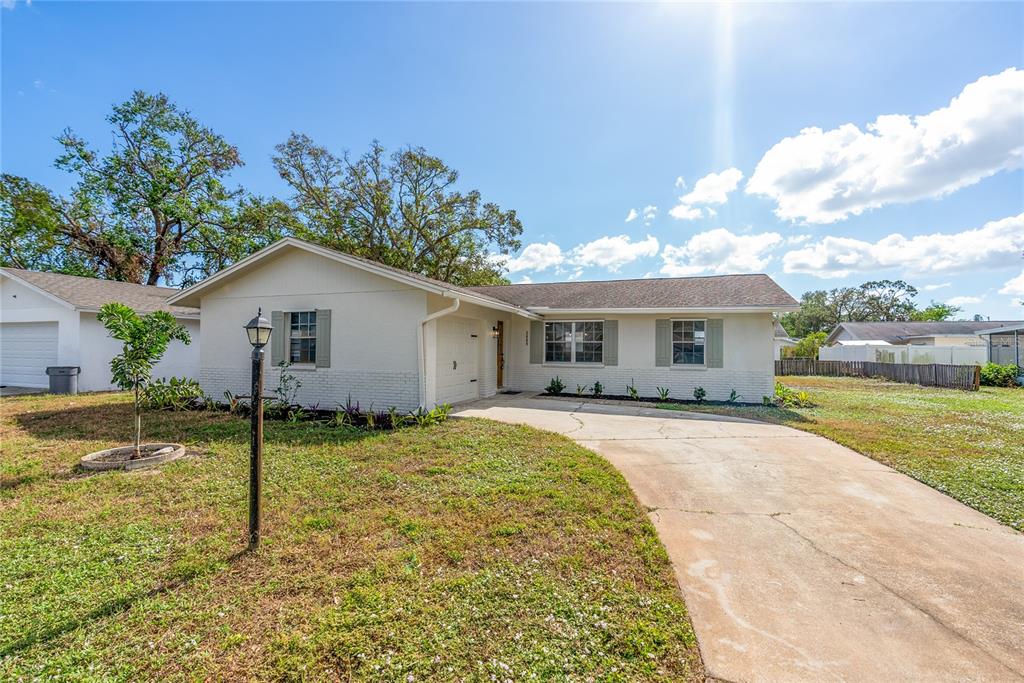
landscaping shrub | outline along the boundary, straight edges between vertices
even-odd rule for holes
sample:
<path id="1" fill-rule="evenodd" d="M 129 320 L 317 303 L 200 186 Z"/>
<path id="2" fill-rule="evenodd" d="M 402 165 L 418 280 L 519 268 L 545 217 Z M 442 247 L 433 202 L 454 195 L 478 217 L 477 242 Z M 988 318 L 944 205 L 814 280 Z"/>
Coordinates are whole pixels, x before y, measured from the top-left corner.
<path id="1" fill-rule="evenodd" d="M 556 395 L 562 393 L 565 388 L 564 383 L 557 374 L 549 383 L 545 390 L 546 394 Z"/>
<path id="2" fill-rule="evenodd" d="M 1017 378 L 1021 373 L 1020 369 L 1014 364 L 1001 365 L 991 362 L 981 367 L 980 375 L 980 383 L 985 386 L 1004 387 L 1013 387 L 1017 386 Z"/>
<path id="3" fill-rule="evenodd" d="M 592 393 L 594 397 L 600 397 L 603 393 L 603 384 L 599 381 L 595 381 L 593 386 Z"/>
<path id="4" fill-rule="evenodd" d="M 774 397 L 764 397 L 762 402 L 766 405 L 774 405 L 787 408 L 798 407 L 804 408 L 813 407 L 813 404 L 808 393 L 804 391 L 796 391 L 776 381 Z"/>
<path id="5" fill-rule="evenodd" d="M 635 385 L 635 380 L 631 379 L 631 383 L 626 386 L 627 395 L 632 399 L 638 401 L 640 400 L 638 390 Z"/>
<path id="6" fill-rule="evenodd" d="M 693 394 L 694 398 L 698 404 L 702 404 L 706 396 L 706 390 L 702 387 L 699 386 L 694 389 Z"/>
<path id="7" fill-rule="evenodd" d="M 198 399 L 202 399 L 204 395 L 199 383 L 190 378 L 182 378 L 172 377 L 168 379 L 156 379 L 143 389 L 143 403 L 145 407 L 150 409 L 179 411 L 191 407 Z"/>

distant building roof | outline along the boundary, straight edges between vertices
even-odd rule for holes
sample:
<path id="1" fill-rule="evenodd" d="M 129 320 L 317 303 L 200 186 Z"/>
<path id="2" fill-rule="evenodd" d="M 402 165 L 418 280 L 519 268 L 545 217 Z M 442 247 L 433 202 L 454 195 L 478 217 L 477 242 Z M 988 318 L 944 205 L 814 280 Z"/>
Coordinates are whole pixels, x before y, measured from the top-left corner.
<path id="1" fill-rule="evenodd" d="M 193 307 L 166 304 L 168 297 L 181 291 L 173 288 L 144 285 L 48 272 L 41 272 L 11 268 L 0 268 L 0 272 L 66 302 L 77 310 L 96 311 L 106 303 L 115 302 L 123 303 L 140 313 L 147 313 L 163 309 L 177 316 L 198 316 L 199 310 Z"/>
<path id="2" fill-rule="evenodd" d="M 1012 323 L 998 327 L 982 330 L 980 330 L 977 334 L 982 335 L 999 334 L 1010 333 L 1015 331 L 1020 332 L 1024 332 L 1024 321 Z M 992 324 L 991 322 L 987 324 Z"/>
<path id="3" fill-rule="evenodd" d="M 984 330 L 1003 325 L 1020 324 L 1024 321 L 943 321 L 939 322 L 842 322 L 834 328 L 826 340 L 826 344 L 836 343 L 841 335 L 844 340 L 883 340 L 895 345 L 912 338 L 977 334 Z"/>
<path id="4" fill-rule="evenodd" d="M 584 281 L 470 287 L 475 291 L 527 309 L 536 310 L 544 308 L 562 310 L 746 308 L 754 307 L 775 308 L 792 308 L 799 304 L 768 276 L 763 274 L 744 274 L 695 277 L 630 279 L 626 280 Z"/>
<path id="5" fill-rule="evenodd" d="M 774 334 L 775 338 L 790 338 L 790 336 L 783 326 L 779 321 L 775 321 L 774 326 Z"/>

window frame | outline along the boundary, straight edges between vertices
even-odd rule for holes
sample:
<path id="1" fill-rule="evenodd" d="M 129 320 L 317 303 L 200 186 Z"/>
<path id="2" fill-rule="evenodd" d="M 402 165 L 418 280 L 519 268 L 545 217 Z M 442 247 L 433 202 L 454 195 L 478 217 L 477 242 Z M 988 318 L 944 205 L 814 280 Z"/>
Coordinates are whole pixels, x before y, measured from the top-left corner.
<path id="1" fill-rule="evenodd" d="M 671 367 L 678 368 L 707 368 L 707 325 L 708 319 L 704 318 L 675 318 L 670 320 L 670 349 Z M 675 345 L 688 343 L 684 341 L 677 342 L 674 337 L 675 335 L 674 329 L 677 322 L 682 323 L 690 322 L 695 323 L 699 322 L 703 324 L 704 339 L 700 344 L 702 348 L 702 363 L 683 363 L 676 362 Z M 693 343 L 696 346 L 696 329 Z"/>
<path id="2" fill-rule="evenodd" d="M 316 309 L 301 309 L 303 310 L 286 311 L 287 320 L 285 344 L 285 351 L 286 361 L 289 365 L 301 368 L 312 368 L 316 366 L 317 347 L 316 349 L 318 317 Z M 312 360 L 300 361 L 292 360 L 292 339 L 308 339 L 312 340 Z M 306 322 L 305 324 L 307 335 L 297 337 L 293 337 L 293 328 L 292 317 L 299 314 L 311 314 L 313 317 L 312 327 L 312 335 L 308 335 L 310 323 Z"/>
<path id="3" fill-rule="evenodd" d="M 586 319 L 582 320 L 543 320 L 543 364 L 563 366 L 575 365 L 586 366 L 603 366 L 605 356 L 604 319 Z M 595 323 L 600 325 L 601 342 L 580 342 L 580 343 L 601 345 L 601 361 L 577 361 L 576 356 L 577 333 L 576 325 L 585 323 Z M 568 342 L 548 341 L 547 336 L 548 324 L 556 324 L 569 325 Z M 553 344 L 563 344 L 568 343 L 570 348 L 570 355 L 569 360 L 548 360 L 548 343 Z"/>

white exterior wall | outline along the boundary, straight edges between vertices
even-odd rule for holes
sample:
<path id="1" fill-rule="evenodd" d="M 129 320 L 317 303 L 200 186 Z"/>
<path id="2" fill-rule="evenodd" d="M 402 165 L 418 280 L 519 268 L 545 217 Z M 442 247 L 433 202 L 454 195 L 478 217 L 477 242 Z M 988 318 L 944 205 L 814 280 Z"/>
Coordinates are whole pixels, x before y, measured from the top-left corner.
<path id="1" fill-rule="evenodd" d="M 246 395 L 250 392 L 250 346 L 242 326 L 261 308 L 268 320 L 272 311 L 332 310 L 330 368 L 290 368 L 301 384 L 297 399 L 300 404 L 330 409 L 345 403 L 349 395 L 365 409 L 372 405 L 380 411 L 392 406 L 407 411 L 419 405 L 419 382 L 417 326 L 427 312 L 425 291 L 304 251 L 292 249 L 260 263 L 258 267 L 204 293 L 201 302 L 202 337 L 200 381 L 206 393 L 219 400 L 225 390 Z M 276 389 L 280 372 L 271 365 L 269 346 L 266 352 L 265 393 Z"/>
<path id="2" fill-rule="evenodd" d="M 65 305 L 5 276 L 0 275 L 0 323 L 35 322 L 56 322 L 58 326 L 58 352 L 57 365 L 74 366 L 79 365 L 79 313 L 69 305 Z"/>
<path id="3" fill-rule="evenodd" d="M 80 316 L 80 362 L 74 364 L 80 365 L 79 391 L 102 391 L 117 389 L 111 382 L 110 359 L 121 351 L 122 343 L 109 337 L 108 332 L 98 320 L 96 314 L 83 312 Z M 163 358 L 154 368 L 151 377 L 156 378 L 183 377 L 198 379 L 200 375 L 200 320 L 179 318 L 178 322 L 186 328 L 192 340 L 190 346 L 174 340 L 170 343 Z"/>
<path id="4" fill-rule="evenodd" d="M 527 391 L 542 391 L 556 374 L 566 384 L 566 391 L 575 392 L 577 383 L 591 387 L 596 379 L 603 383 L 605 394 L 626 394 L 626 385 L 633 381 L 641 396 L 657 397 L 657 387 L 669 387 L 673 398 L 692 399 L 695 386 L 704 387 L 708 400 L 726 400 L 734 388 L 741 396 L 741 401 L 759 403 L 763 395 L 771 395 L 774 390 L 774 324 L 771 313 L 724 314 L 717 313 L 677 315 L 547 316 L 548 320 L 618 319 L 618 366 L 604 366 L 561 364 L 529 364 L 529 321 L 517 317 L 507 331 L 509 346 L 507 353 L 506 374 L 510 388 Z M 724 350 L 723 368 L 655 367 L 655 320 L 659 318 L 723 318 Z"/>

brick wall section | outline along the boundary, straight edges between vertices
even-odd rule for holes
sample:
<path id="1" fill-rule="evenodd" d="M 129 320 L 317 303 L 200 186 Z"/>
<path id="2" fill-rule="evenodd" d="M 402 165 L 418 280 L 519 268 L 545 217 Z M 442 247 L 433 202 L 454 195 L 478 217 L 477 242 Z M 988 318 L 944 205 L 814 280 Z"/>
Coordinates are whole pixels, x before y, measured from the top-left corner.
<path id="1" fill-rule="evenodd" d="M 672 398 L 692 399 L 694 389 L 698 386 L 705 388 L 707 400 L 727 400 L 733 388 L 741 395 L 740 402 L 760 403 L 763 396 L 772 394 L 774 390 L 774 370 L 707 369 L 699 370 L 664 368 L 651 368 L 635 369 L 611 367 L 591 367 L 553 366 L 521 364 L 517 367 L 510 368 L 506 364 L 506 372 L 511 371 L 511 385 L 516 389 L 528 391 L 542 391 L 557 374 L 566 386 L 566 392 L 575 392 L 578 383 L 592 388 L 594 381 L 602 382 L 606 394 L 626 394 L 626 385 L 633 381 L 641 396 L 657 397 L 657 386 L 670 388 Z"/>
<path id="2" fill-rule="evenodd" d="M 319 368 L 315 370 L 292 369 L 291 373 L 302 383 L 296 401 L 306 407 L 318 404 L 320 409 L 335 409 L 339 404 L 344 405 L 350 395 L 353 402 L 359 401 L 361 409 L 385 410 L 392 406 L 402 411 L 414 410 L 418 404 L 418 377 L 416 372 L 405 372 Z M 238 394 L 248 395 L 252 386 L 248 370 L 202 368 L 200 382 L 205 394 L 220 401 L 225 390 Z M 278 368 L 266 367 L 264 385 L 264 395 L 272 395 L 278 384 L 280 373 Z"/>

